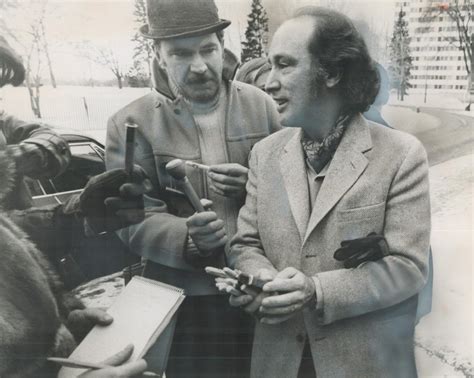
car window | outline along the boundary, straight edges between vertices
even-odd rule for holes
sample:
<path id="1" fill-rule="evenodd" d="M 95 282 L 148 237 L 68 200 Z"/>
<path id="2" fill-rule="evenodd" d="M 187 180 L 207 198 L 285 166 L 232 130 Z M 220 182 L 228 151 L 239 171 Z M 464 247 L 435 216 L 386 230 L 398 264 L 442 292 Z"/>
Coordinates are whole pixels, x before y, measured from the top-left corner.
<path id="1" fill-rule="evenodd" d="M 73 194 L 81 191 L 87 183 L 91 177 L 101 173 L 105 171 L 104 154 L 103 147 L 91 141 L 81 142 L 69 142 L 71 153 L 71 161 L 68 167 L 64 173 L 52 179 L 33 180 L 26 177 L 27 184 L 33 196 L 33 201 L 36 206 L 63 202 Z"/>
<path id="2" fill-rule="evenodd" d="M 90 178 L 105 171 L 105 166 L 103 158 L 97 151 L 97 146 L 94 146 L 90 143 L 70 144 L 72 159 L 71 157 L 71 162 L 66 171 L 61 175 L 48 181 L 52 187 L 45 188 L 50 193 L 54 193 L 71 191 L 81 189 L 86 185 Z M 43 185 L 47 187 L 47 183 Z"/>

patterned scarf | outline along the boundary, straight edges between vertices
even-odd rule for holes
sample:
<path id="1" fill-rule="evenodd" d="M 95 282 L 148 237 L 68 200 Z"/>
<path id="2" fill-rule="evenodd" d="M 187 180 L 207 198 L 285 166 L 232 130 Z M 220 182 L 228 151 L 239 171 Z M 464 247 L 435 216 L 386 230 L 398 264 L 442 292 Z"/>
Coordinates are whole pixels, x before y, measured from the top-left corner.
<path id="1" fill-rule="evenodd" d="M 309 163 L 318 174 L 332 158 L 339 144 L 345 130 L 351 118 L 349 115 L 345 115 L 338 118 L 335 126 L 331 132 L 320 142 L 312 140 L 304 133 L 302 137 L 301 142 L 306 158 Z"/>

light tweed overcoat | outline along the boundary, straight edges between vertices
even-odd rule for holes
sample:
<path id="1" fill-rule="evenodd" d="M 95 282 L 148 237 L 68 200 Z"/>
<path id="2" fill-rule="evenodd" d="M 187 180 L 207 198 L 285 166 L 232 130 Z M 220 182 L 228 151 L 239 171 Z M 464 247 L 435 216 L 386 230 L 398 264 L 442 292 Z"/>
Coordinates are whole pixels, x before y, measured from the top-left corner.
<path id="1" fill-rule="evenodd" d="M 308 308 L 280 325 L 257 324 L 252 357 L 252 378 L 297 377 L 305 342 L 309 340 L 317 377 L 416 377 L 413 347 L 414 319 L 418 292 L 426 282 L 430 233 L 430 208 L 426 154 L 419 141 L 410 135 L 369 122 L 359 115 L 352 120 L 345 133 L 330 165 L 313 209 L 310 206 L 305 163 L 300 142 L 301 129 L 285 129 L 266 138 L 252 149 L 246 202 L 239 215 L 238 233 L 233 240 L 228 260 L 232 266 L 253 274 L 262 268 L 280 271 L 286 267 L 295 267 L 314 279 L 322 311 Z M 367 262 L 354 269 L 346 269 L 332 257 L 342 240 L 364 237 L 371 232 L 383 234 L 388 242 L 390 255 L 376 262 Z"/>

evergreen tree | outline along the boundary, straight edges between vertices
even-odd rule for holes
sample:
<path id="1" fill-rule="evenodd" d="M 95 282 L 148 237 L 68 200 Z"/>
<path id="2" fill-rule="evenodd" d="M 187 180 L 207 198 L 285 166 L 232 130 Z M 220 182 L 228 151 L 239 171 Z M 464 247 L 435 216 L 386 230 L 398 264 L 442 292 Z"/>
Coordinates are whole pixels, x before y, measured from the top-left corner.
<path id="1" fill-rule="evenodd" d="M 265 55 L 265 50 L 267 42 L 268 26 L 268 19 L 267 14 L 260 0 L 252 0 L 251 11 L 248 16 L 248 22 L 245 34 L 245 41 L 242 42 L 242 50 L 241 59 L 242 63 L 252 59 L 260 57 Z"/>
<path id="2" fill-rule="evenodd" d="M 148 85 L 151 85 L 151 61 L 153 54 L 152 43 L 150 39 L 144 37 L 137 31 L 132 39 L 132 41 L 136 43 L 133 51 L 133 66 L 134 76 L 140 76 L 140 82 L 142 82 L 143 75 L 147 77 Z M 134 12 L 135 20 L 139 26 L 147 23 L 147 17 L 146 4 L 145 0 L 135 0 L 134 7 Z"/>
<path id="3" fill-rule="evenodd" d="M 410 80 L 412 64 L 412 58 L 410 54 L 410 40 L 408 29 L 408 25 L 405 19 L 406 14 L 401 8 L 396 21 L 395 21 L 393 33 L 390 44 L 390 60 L 389 71 L 391 78 L 391 83 L 393 88 L 397 88 L 397 97 L 403 101 L 404 97 L 407 93 L 409 88 L 411 88 Z"/>

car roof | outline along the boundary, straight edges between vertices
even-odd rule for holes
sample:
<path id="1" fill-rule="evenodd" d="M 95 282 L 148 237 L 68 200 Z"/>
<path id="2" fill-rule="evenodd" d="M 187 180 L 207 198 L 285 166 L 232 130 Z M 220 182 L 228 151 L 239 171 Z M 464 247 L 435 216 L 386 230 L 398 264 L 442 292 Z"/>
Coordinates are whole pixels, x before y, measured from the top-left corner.
<path id="1" fill-rule="evenodd" d="M 99 145 L 104 149 L 105 142 L 105 138 L 106 130 L 94 130 L 84 131 L 72 129 L 68 129 L 54 128 L 54 132 L 55 131 L 66 139 L 68 143 L 77 142 L 75 143 L 82 142 L 93 142 Z"/>

